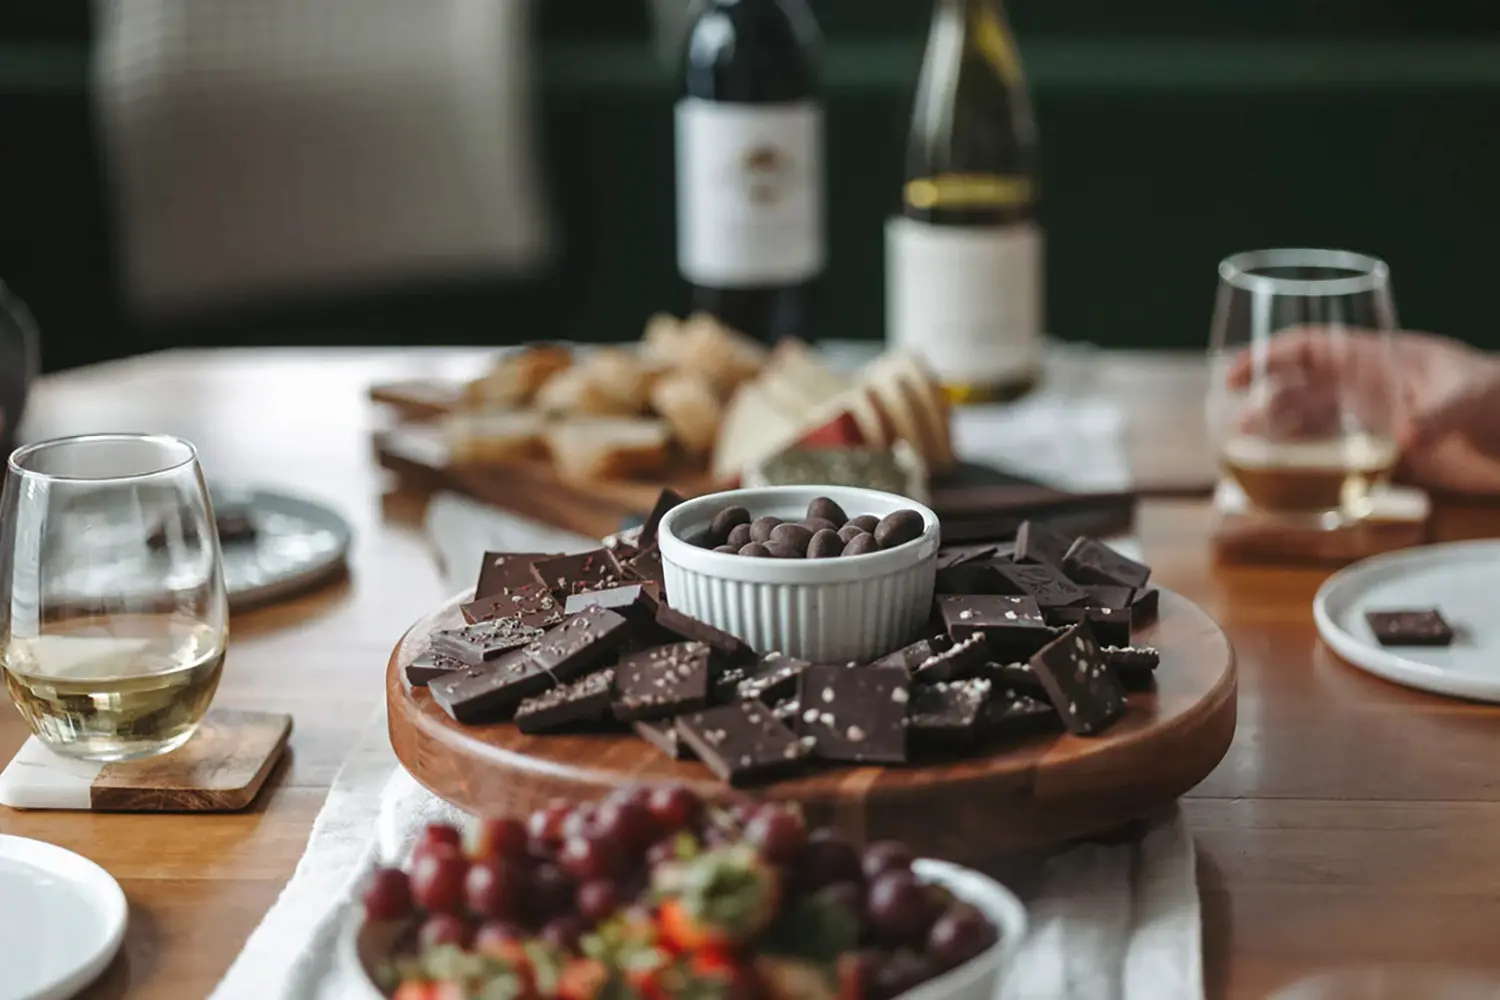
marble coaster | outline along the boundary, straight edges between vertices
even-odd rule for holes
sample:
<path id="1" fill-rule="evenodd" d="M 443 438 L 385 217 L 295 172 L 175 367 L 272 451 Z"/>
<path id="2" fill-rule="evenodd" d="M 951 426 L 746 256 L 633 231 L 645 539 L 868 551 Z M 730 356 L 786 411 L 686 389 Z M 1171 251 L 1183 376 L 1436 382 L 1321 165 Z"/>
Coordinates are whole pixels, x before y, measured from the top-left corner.
<path id="1" fill-rule="evenodd" d="M 241 810 L 251 804 L 285 749 L 292 724 L 290 715 L 211 708 L 195 736 L 177 750 L 159 757 L 116 763 L 101 763 L 62 757 L 51 752 L 33 735 L 0 774 L 0 805 L 21 809 L 79 810 L 122 812 L 221 812 Z"/>
<path id="2" fill-rule="evenodd" d="M 1427 541 L 1431 504 L 1428 495 L 1418 488 L 1386 486 L 1372 494 L 1374 509 L 1369 516 L 1355 523 L 1328 528 L 1290 524 L 1255 510 L 1235 482 L 1221 480 L 1214 494 L 1215 520 L 1212 538 L 1216 554 L 1227 561 L 1342 564 L 1384 552 L 1423 544 Z"/>

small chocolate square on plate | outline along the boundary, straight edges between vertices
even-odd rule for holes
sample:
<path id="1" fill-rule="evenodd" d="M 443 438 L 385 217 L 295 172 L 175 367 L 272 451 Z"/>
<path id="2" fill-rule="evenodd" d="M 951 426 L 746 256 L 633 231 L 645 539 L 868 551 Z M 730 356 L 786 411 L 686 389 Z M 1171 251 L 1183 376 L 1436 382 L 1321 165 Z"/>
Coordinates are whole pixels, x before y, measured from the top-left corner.
<path id="1" fill-rule="evenodd" d="M 461 606 L 460 610 L 467 622 L 474 624 L 504 618 L 513 619 L 525 626 L 546 628 L 561 622 L 564 617 L 563 605 L 545 588 L 534 581 L 527 584 L 504 588 L 493 594 Z"/>
<path id="2" fill-rule="evenodd" d="M 508 718 L 523 700 L 553 688 L 557 681 L 550 673 L 532 660 L 527 649 L 513 651 L 485 664 L 456 670 L 430 681 L 429 690 L 435 703 L 459 723 L 474 723 L 501 721 Z"/>
<path id="3" fill-rule="evenodd" d="M 544 629 L 525 625 L 513 618 L 498 618 L 455 629 L 443 630 L 433 633 L 431 641 L 432 649 L 470 664 L 475 665 L 496 658 L 504 653 L 527 645 L 544 635 Z"/>
<path id="4" fill-rule="evenodd" d="M 1048 608 L 1045 615 L 1048 624 L 1054 626 L 1070 626 L 1081 621 L 1088 621 L 1097 642 L 1107 646 L 1128 646 L 1131 640 L 1131 616 L 1128 610 L 1104 607 L 1080 606 L 1063 608 Z"/>
<path id="5" fill-rule="evenodd" d="M 990 657 L 1000 659 L 1025 659 L 1052 639 L 1052 635 L 1035 598 L 1023 595 L 964 595 L 938 597 L 938 606 L 949 635 L 957 642 L 976 634 L 985 634 Z"/>
<path id="6" fill-rule="evenodd" d="M 1155 588 L 1135 589 L 1131 599 L 1130 606 L 1133 627 L 1138 628 L 1155 620 L 1159 613 L 1159 591 Z"/>
<path id="7" fill-rule="evenodd" d="M 623 617 L 608 610 L 591 606 L 578 615 L 566 619 L 546 632 L 543 637 L 523 651 L 534 664 L 551 674 L 559 683 L 566 683 L 590 671 L 615 652 L 630 635 L 629 625 Z"/>
<path id="8" fill-rule="evenodd" d="M 517 553 L 485 552 L 475 590 L 475 600 L 483 599 L 506 588 L 526 585 L 535 582 L 530 567 L 537 560 L 553 558 L 557 553 Z"/>
<path id="9" fill-rule="evenodd" d="M 597 723 L 609 717 L 612 698 L 613 671 L 607 668 L 522 701 L 515 712 L 514 721 L 520 732 L 529 734 Z"/>
<path id="10" fill-rule="evenodd" d="M 694 759 L 694 753 L 679 737 L 673 719 L 664 720 L 638 721 L 632 724 L 632 730 L 641 739 L 657 748 L 668 757 L 681 760 Z"/>
<path id="11" fill-rule="evenodd" d="M 748 646 L 739 638 L 677 610 L 662 602 L 657 609 L 656 624 L 683 640 L 706 643 L 724 665 L 734 665 L 749 659 L 752 654 Z"/>
<path id="12" fill-rule="evenodd" d="M 1086 622 L 1076 625 L 1035 655 L 1030 662 L 1050 701 L 1069 730 L 1076 735 L 1092 735 L 1102 732 L 1124 713 L 1126 705 L 1125 692 Z"/>
<path id="13" fill-rule="evenodd" d="M 586 552 L 537 560 L 531 564 L 531 572 L 536 581 L 549 589 L 560 602 L 571 595 L 617 587 L 624 582 L 623 575 L 611 552 L 603 547 Z"/>
<path id="14" fill-rule="evenodd" d="M 1121 682 L 1129 690 L 1137 690 L 1150 687 L 1154 682 L 1155 671 L 1160 662 L 1160 652 L 1153 647 L 1105 646 L 1103 650 L 1107 662 Z"/>
<path id="15" fill-rule="evenodd" d="M 965 746 L 973 742 L 979 734 L 992 687 L 991 681 L 982 678 L 962 680 L 914 687 L 911 691 L 907 721 L 908 732 L 914 743 L 920 746 L 953 748 Z"/>
<path id="16" fill-rule="evenodd" d="M 1449 646 L 1454 638 L 1454 632 L 1437 608 L 1424 609 L 1399 609 L 1366 612 L 1366 619 L 1376 640 L 1383 646 Z"/>
<path id="17" fill-rule="evenodd" d="M 798 679 L 812 664 L 808 661 L 788 657 L 778 652 L 773 652 L 761 657 L 758 662 L 746 670 L 746 676 L 738 683 L 736 695 L 739 700 L 757 699 L 770 704 L 794 694 L 797 689 Z"/>
<path id="18" fill-rule="evenodd" d="M 775 717 L 769 706 L 756 701 L 743 701 L 680 716 L 675 720 L 677 734 L 716 776 L 733 786 L 740 787 L 778 778 L 802 769 L 808 755 L 807 745 L 791 730 Z"/>
<path id="19" fill-rule="evenodd" d="M 703 708 L 708 700 L 710 681 L 710 648 L 704 643 L 684 642 L 644 650 L 622 658 L 615 668 L 615 697 L 613 711 L 616 719 L 627 722 L 664 718 Z"/>
<path id="20" fill-rule="evenodd" d="M 1079 583 L 1128 586 L 1134 588 L 1141 588 L 1145 586 L 1151 574 L 1150 568 L 1125 556 L 1106 545 L 1091 538 L 1082 537 L 1074 541 L 1065 556 L 1062 567 L 1069 577 Z"/>
<path id="21" fill-rule="evenodd" d="M 977 632 L 920 662 L 911 672 L 914 680 L 925 683 L 955 680 L 973 676 L 991 658 L 986 636 L 983 632 Z"/>
<path id="22" fill-rule="evenodd" d="M 908 672 L 902 667 L 852 667 L 819 665 L 808 668 L 799 678 L 798 697 L 801 713 L 796 729 L 797 733 L 814 738 L 813 755 L 830 761 L 898 763 L 907 760 L 905 721 L 910 697 Z"/>
<path id="23" fill-rule="evenodd" d="M 951 642 L 946 635 L 918 640 L 873 661 L 869 666 L 900 666 L 912 672 L 923 662 L 950 647 Z"/>
<path id="24" fill-rule="evenodd" d="M 1002 740 L 1013 739 L 1060 727 L 1059 715 L 1052 705 L 1044 701 L 1019 692 L 998 690 L 993 692 L 985 707 L 985 712 L 982 724 L 982 736 L 987 739 Z"/>
<path id="25" fill-rule="evenodd" d="M 1017 530 L 1014 561 L 1018 563 L 1041 563 L 1060 568 L 1073 539 L 1042 522 L 1027 519 Z"/>
<path id="26" fill-rule="evenodd" d="M 409 683 L 414 687 L 426 686 L 433 680 L 470 665 L 454 657 L 430 649 L 421 654 L 405 668 L 405 674 Z"/>
<path id="27" fill-rule="evenodd" d="M 995 572 L 1003 584 L 995 593 L 1031 595 L 1042 608 L 1059 607 L 1080 604 L 1087 600 L 1087 592 L 1057 569 L 1047 564 L 1017 564 L 995 567 Z"/>

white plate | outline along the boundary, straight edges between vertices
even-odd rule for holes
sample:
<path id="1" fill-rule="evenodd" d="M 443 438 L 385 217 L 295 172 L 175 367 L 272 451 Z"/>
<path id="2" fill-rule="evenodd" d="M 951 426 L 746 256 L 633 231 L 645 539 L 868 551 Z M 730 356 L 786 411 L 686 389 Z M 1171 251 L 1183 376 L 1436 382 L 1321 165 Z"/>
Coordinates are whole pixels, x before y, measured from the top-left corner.
<path id="1" fill-rule="evenodd" d="M 0 1000 L 64 1000 L 82 990 L 108 966 L 122 942 L 127 920 L 126 898 L 116 881 L 98 865 L 76 854 L 44 842 L 0 834 L 0 954 Z"/>
<path id="2" fill-rule="evenodd" d="M 1335 652 L 1353 665 L 1395 683 L 1440 694 L 1500 703 L 1500 614 L 1496 614 L 1495 595 L 1500 592 L 1500 541 L 1489 540 L 1432 545 L 1380 555 L 1346 567 L 1324 583 L 1314 599 L 1313 612 L 1320 636 Z M 1438 608 L 1455 631 L 1454 643 L 1446 647 L 1381 647 L 1364 618 L 1366 611 Z"/>

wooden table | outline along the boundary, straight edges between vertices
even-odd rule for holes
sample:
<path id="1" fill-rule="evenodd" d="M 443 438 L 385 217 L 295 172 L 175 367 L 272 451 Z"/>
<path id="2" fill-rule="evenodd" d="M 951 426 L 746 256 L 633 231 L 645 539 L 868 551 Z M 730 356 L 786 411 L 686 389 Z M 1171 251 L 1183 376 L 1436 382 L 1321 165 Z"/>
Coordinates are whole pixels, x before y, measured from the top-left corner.
<path id="1" fill-rule="evenodd" d="M 51 376 L 38 387 L 28 432 L 35 437 L 98 430 L 155 430 L 183 435 L 199 444 L 209 475 L 285 485 L 340 505 L 356 525 L 351 581 L 290 604 L 237 616 L 219 705 L 294 712 L 293 748 L 256 809 L 241 815 L 178 816 L 0 812 L 0 832 L 46 839 L 98 860 L 121 881 L 133 907 L 127 946 L 90 997 L 190 998 L 207 995 L 291 874 L 338 765 L 379 702 L 386 655 L 403 627 L 444 596 L 429 554 L 410 522 L 382 515 L 382 480 L 370 457 L 369 432 L 380 416 L 363 400 L 372 380 L 465 370 L 474 351 L 269 351 L 171 352 Z M 1252 999 L 1323 966 L 1391 960 L 1433 961 L 1500 969 L 1494 938 L 1500 907 L 1500 711 L 1404 691 L 1344 667 L 1318 645 L 1309 604 L 1324 573 L 1311 569 L 1216 566 L 1206 545 L 1207 511 L 1202 500 L 1161 500 L 1144 504 L 1140 535 L 1160 581 L 1198 601 L 1224 624 L 1238 650 L 1241 694 L 1238 738 L 1222 765 L 1184 804 L 1200 850 L 1208 996 Z M 1161 478 L 1207 460 L 1200 433 L 1201 369 L 1188 359 L 1108 354 L 1099 359 L 1097 390 L 1131 406 L 1131 460 Z M 1500 512 L 1467 510 L 1444 515 L 1445 535 L 1500 534 Z M 27 735 L 17 714 L 0 712 L 0 757 L 8 758 Z"/>

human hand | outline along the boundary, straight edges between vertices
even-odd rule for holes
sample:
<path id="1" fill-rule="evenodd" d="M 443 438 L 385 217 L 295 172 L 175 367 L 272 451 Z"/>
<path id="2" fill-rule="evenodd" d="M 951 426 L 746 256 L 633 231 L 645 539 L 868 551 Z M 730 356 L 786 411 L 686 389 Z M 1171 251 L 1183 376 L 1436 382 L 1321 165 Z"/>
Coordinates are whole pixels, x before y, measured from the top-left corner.
<path id="1" fill-rule="evenodd" d="M 1332 336 L 1324 329 L 1299 326 L 1276 335 L 1258 355 L 1248 349 L 1233 359 L 1225 375 L 1229 388 L 1244 392 L 1261 387 L 1247 420 L 1289 435 L 1332 423 L 1341 411 L 1350 410 L 1364 426 L 1390 428 L 1403 453 L 1400 477 L 1423 487 L 1461 493 L 1500 493 L 1500 360 L 1454 339 L 1423 333 L 1399 332 L 1388 339 L 1371 331 Z"/>

